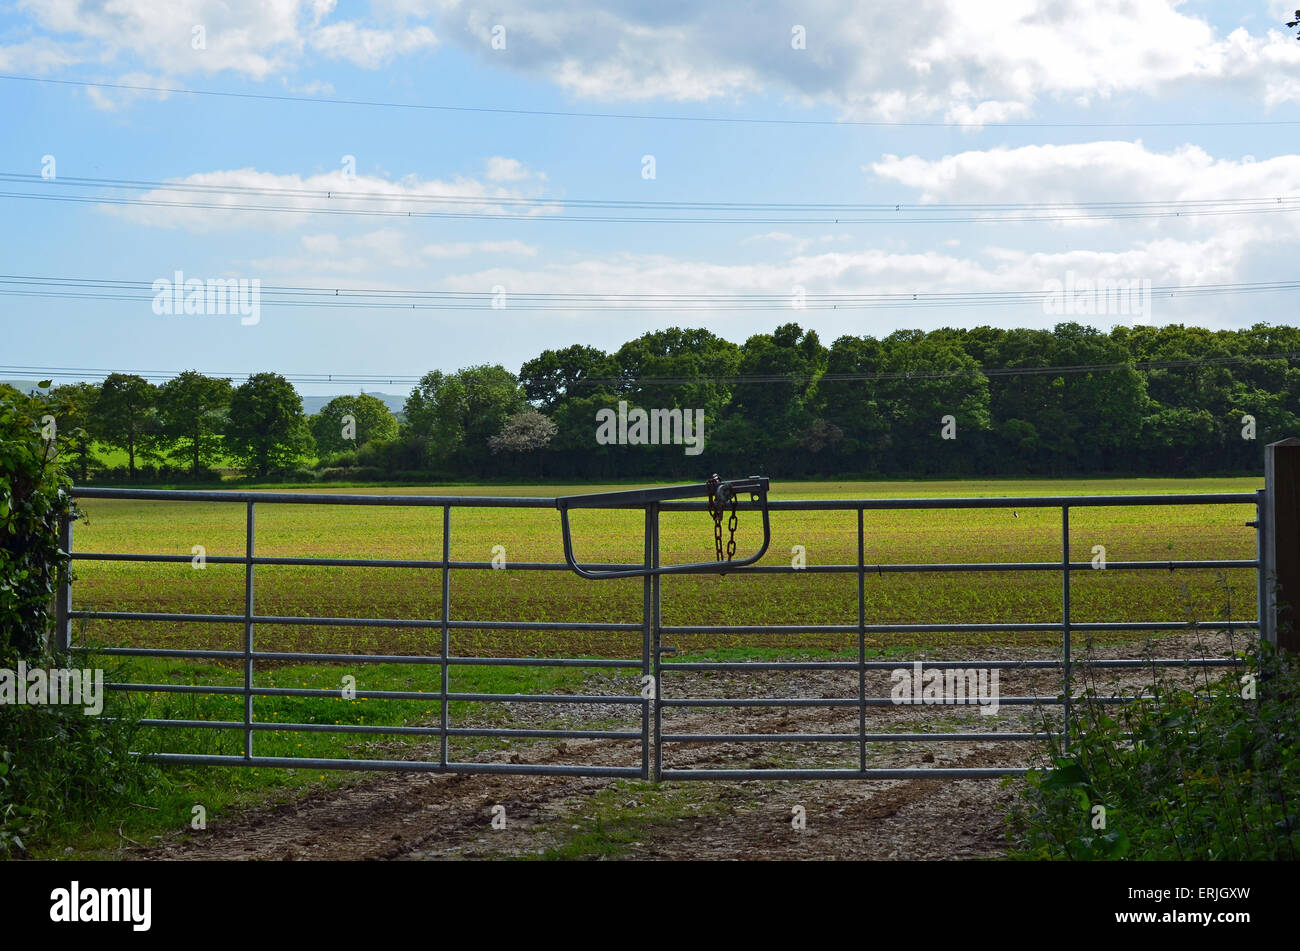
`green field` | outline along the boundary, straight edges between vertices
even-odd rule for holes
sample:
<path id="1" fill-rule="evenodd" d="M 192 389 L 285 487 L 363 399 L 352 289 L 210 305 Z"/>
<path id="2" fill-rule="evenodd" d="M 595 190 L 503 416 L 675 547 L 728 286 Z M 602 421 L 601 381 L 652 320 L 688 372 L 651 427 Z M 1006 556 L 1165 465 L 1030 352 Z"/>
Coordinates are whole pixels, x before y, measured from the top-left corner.
<path id="1" fill-rule="evenodd" d="M 865 562 L 876 563 L 1057 561 L 1061 558 L 1059 509 L 867 511 Z M 1056 572 L 869 573 L 866 581 L 867 623 L 1028 622 L 1060 619 L 1060 577 Z M 1190 505 L 1169 507 L 1081 508 L 1071 510 L 1072 560 L 1090 561 L 1093 545 L 1104 545 L 1107 561 L 1254 558 L 1253 505 Z M 668 576 L 663 581 L 663 623 L 668 624 L 851 624 L 856 622 L 856 578 L 851 575 L 798 573 L 760 576 Z M 442 552 L 441 508 L 263 505 L 257 508 L 257 555 L 437 559 Z M 255 588 L 257 614 L 437 619 L 441 613 L 439 571 L 424 569 L 257 566 Z M 450 616 L 462 620 L 640 622 L 641 580 L 588 581 L 566 572 L 454 570 L 451 583 Z M 86 500 L 74 536 L 74 550 L 189 555 L 200 544 L 209 556 L 244 554 L 244 507 L 237 504 Z M 76 606 L 104 610 L 243 614 L 243 566 L 83 562 L 77 564 Z M 1212 569 L 1176 571 L 1075 571 L 1071 591 L 1075 621 L 1217 619 L 1225 611 L 1225 593 Z M 774 484 L 772 498 L 940 497 L 1254 491 L 1258 479 L 1134 480 Z M 450 551 L 453 560 L 488 562 L 499 544 L 509 562 L 562 560 L 557 514 L 553 509 L 453 509 Z M 468 630 L 453 632 L 453 653 L 464 656 L 640 655 L 640 634 Z M 437 633 L 428 629 L 260 626 L 256 636 L 259 649 L 436 654 Z M 772 547 L 761 564 L 790 564 L 792 546 L 804 546 L 809 566 L 857 561 L 854 512 L 774 512 Z M 136 646 L 242 648 L 242 625 L 95 622 L 84 631 L 97 642 Z M 641 513 L 581 511 L 572 516 L 579 558 L 596 561 L 640 561 Z M 705 513 L 664 513 L 662 525 L 663 562 L 711 559 L 712 527 Z M 842 648 L 854 641 L 834 635 L 726 635 L 677 646 Z M 602 487 L 522 487 L 309 489 L 390 494 L 549 495 L 598 490 Z M 1243 569 L 1226 572 L 1235 618 L 1254 617 L 1254 573 Z M 966 635 L 978 643 L 1052 643 L 1054 635 Z M 757 543 L 757 516 L 742 513 L 738 555 Z M 871 639 L 874 646 L 919 642 L 902 634 Z"/>

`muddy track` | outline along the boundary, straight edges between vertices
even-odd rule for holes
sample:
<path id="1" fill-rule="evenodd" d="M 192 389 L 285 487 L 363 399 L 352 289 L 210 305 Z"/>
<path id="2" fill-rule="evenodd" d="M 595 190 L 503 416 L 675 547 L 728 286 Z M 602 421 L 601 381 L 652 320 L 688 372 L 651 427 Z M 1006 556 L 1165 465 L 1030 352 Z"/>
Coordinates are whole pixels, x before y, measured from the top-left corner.
<path id="1" fill-rule="evenodd" d="M 122 857 L 151 860 L 403 860 L 527 857 L 561 847 L 595 823 L 615 821 L 630 831 L 616 853 L 622 857 L 656 859 L 922 859 L 996 858 L 1005 854 L 1004 822 L 1021 781 L 924 779 L 890 780 L 675 782 L 656 787 L 601 777 L 483 774 L 388 774 L 373 775 L 342 789 L 314 792 L 288 804 L 260 808 L 213 824 L 204 832 L 183 832 L 155 847 L 127 850 Z M 665 733 L 856 732 L 857 709 L 837 707 L 723 709 L 690 707 L 664 710 Z M 1038 745 L 1024 742 L 918 742 L 871 745 L 869 767 L 995 767 L 1041 765 Z M 766 768 L 788 764 L 849 766 L 844 749 L 830 750 L 825 744 L 673 744 L 664 748 L 664 766 Z M 1026 730 L 1034 714 L 1030 707 L 1006 707 L 993 725 L 972 708 L 946 711 L 947 722 L 935 723 L 936 711 L 913 707 L 870 707 L 867 718 L 868 732 Z M 639 760 L 639 744 L 605 739 L 519 744 L 510 751 L 483 754 L 490 760 L 543 764 L 628 765 Z M 678 696 L 748 696 L 772 691 L 772 681 L 746 673 L 682 686 Z M 801 672 L 781 679 L 781 696 L 843 696 L 844 680 L 835 673 Z M 1003 681 L 1003 694 L 1052 695 L 1055 674 L 1048 671 L 1009 671 Z M 1148 670 L 1104 671 L 1108 686 L 1131 690 L 1149 679 Z M 1165 656 L 1195 656 L 1204 645 L 1177 637 L 1165 639 L 1157 652 Z M 1097 656 L 1141 656 L 1131 647 L 1097 650 Z M 492 828 L 493 806 L 505 807 L 506 829 Z M 1042 656 L 1040 652 L 1002 650 L 989 656 Z M 807 827 L 793 828 L 794 808 L 802 807 Z"/>

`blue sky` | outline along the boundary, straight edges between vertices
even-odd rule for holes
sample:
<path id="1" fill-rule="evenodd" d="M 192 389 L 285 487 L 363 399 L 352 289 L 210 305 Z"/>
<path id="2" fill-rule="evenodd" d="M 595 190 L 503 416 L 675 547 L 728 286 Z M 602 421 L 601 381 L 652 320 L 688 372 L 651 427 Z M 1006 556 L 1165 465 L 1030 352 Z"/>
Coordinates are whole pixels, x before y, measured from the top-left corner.
<path id="1" fill-rule="evenodd" d="M 48 154 L 60 179 L 88 178 L 384 193 L 386 210 L 414 207 L 410 195 L 463 195 L 490 213 L 500 197 L 715 202 L 907 203 L 1161 201 L 1300 196 L 1300 78 L 1300 43 L 1282 26 L 1294 4 L 1099 0 L 1095 3 L 794 3 L 746 4 L 529 2 L 477 7 L 452 0 L 361 3 L 45 0 L 0 5 L 0 75 L 323 98 L 532 110 L 823 121 L 817 125 L 530 116 L 146 93 L 0 78 L 0 172 L 37 177 Z M 980 221 L 963 224 L 689 224 L 565 221 L 576 211 L 556 205 L 528 220 L 423 219 L 127 206 L 35 200 L 48 194 L 177 198 L 179 193 L 6 180 L 0 200 L 3 274 L 153 282 L 182 270 L 188 278 L 238 277 L 298 286 L 525 292 L 750 294 L 993 291 L 1037 291 L 1070 275 L 1184 285 L 1295 280 L 1300 213 L 1073 222 Z M 542 349 L 583 342 L 611 349 L 650 328 L 701 325 L 736 341 L 794 319 L 823 337 L 950 325 L 1052 326 L 1040 304 L 843 311 L 694 312 L 469 310 L 419 311 L 266 307 L 254 327 L 229 317 L 156 316 L 148 302 L 0 296 L 1 364 L 119 369 L 403 375 L 497 361 L 513 370 Z M 1153 300 L 1149 322 L 1229 327 L 1297 320 L 1296 292 Z M 862 121 L 929 122 L 938 126 L 853 125 Z M 805 28 L 806 49 L 791 48 L 793 27 Z M 655 179 L 643 178 L 642 156 L 655 156 Z M 504 26 L 505 50 L 491 46 L 495 26 Z M 305 392 L 340 392 L 338 384 L 300 387 Z M 248 203 L 225 192 L 202 201 Z M 1274 124 L 1222 126 L 1173 123 L 1257 122 Z M 1116 317 L 1079 318 L 1108 328 Z"/>

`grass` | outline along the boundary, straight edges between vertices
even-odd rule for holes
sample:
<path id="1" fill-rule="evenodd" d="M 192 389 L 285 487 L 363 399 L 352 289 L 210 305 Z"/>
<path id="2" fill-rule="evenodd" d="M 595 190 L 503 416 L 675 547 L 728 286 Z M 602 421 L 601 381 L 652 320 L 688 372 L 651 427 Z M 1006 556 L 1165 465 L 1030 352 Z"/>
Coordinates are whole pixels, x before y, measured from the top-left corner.
<path id="1" fill-rule="evenodd" d="M 639 580 L 587 581 L 566 572 L 484 570 L 453 571 L 449 611 L 453 619 L 562 622 L 605 621 L 638 625 L 630 632 L 453 630 L 450 649 L 455 656 L 640 657 L 643 583 Z M 867 511 L 866 563 L 1054 561 L 1061 559 L 1059 509 Z M 69 844 L 89 856 L 186 826 L 194 803 L 205 805 L 210 821 L 224 811 L 357 780 L 358 774 L 295 770 L 168 768 L 160 774 L 158 795 L 122 816 L 104 816 L 87 828 L 60 828 L 39 851 L 52 856 Z M 1055 572 L 966 572 L 951 574 L 868 574 L 865 582 L 867 624 L 1058 621 L 1061 577 Z M 758 576 L 667 576 L 661 585 L 664 624 L 854 624 L 857 616 L 856 576 L 796 573 Z M 257 508 L 257 555 L 437 560 L 442 550 L 442 509 L 261 504 Z M 1093 545 L 1104 544 L 1108 561 L 1254 558 L 1253 506 L 1192 505 L 1171 507 L 1081 508 L 1071 510 L 1072 559 L 1089 560 Z M 257 566 L 254 609 L 264 615 L 437 619 L 442 611 L 440 573 L 434 569 Z M 427 664 L 260 664 L 255 685 L 338 691 L 344 674 L 356 676 L 359 690 L 416 690 L 432 694 L 428 700 L 343 700 L 337 697 L 257 698 L 254 715 L 259 722 L 350 724 L 437 724 L 439 669 Z M 83 500 L 86 519 L 75 527 L 73 551 L 177 554 L 244 555 L 244 507 L 237 504 Z M 113 611 L 243 614 L 244 566 L 78 561 L 73 607 Z M 1224 595 L 1213 570 L 1083 572 L 1071 576 L 1074 620 L 1187 621 L 1189 609 L 1206 621 L 1218 617 Z M 773 498 L 856 498 L 1127 494 L 1254 491 L 1258 479 L 1026 480 L 773 484 Z M 508 562 L 563 560 L 554 509 L 453 509 L 451 559 L 488 562 L 499 544 Z M 414 627 L 341 627 L 259 624 L 253 633 L 258 650 L 437 655 L 439 632 Z M 673 635 L 678 659 L 856 658 L 856 634 Z M 635 693 L 636 672 L 467 665 L 452 667 L 452 691 L 495 693 L 590 691 L 591 676 L 611 678 L 600 693 Z M 789 564 L 792 546 L 803 545 L 809 565 L 857 563 L 856 515 L 852 512 L 774 512 L 773 543 L 763 564 Z M 102 645 L 241 651 L 243 624 L 96 621 L 85 623 L 78 639 Z M 257 754 L 311 757 L 400 758 L 437 739 L 259 731 L 253 740 Z M 577 550 L 584 561 L 639 561 L 641 513 L 578 511 L 573 518 Z M 139 716 L 238 721 L 242 698 L 157 692 L 121 697 Z M 870 656 L 892 656 L 920 646 L 1055 645 L 1056 634 L 948 633 L 868 637 Z M 131 679 L 152 684 L 243 684 L 239 663 L 133 658 Z M 703 513 L 664 513 L 661 551 L 665 564 L 711 557 L 712 529 Z M 243 731 L 144 731 L 146 749 L 238 753 Z M 366 493 L 545 496 L 600 491 L 600 486 L 458 486 L 454 488 L 366 488 Z M 500 705 L 454 702 L 449 712 L 454 722 L 500 723 Z M 576 853 L 636 832 L 612 811 L 592 840 L 564 846 Z M 1240 568 L 1225 573 L 1235 603 L 1254 605 L 1254 572 Z M 742 513 L 737 553 L 753 550 L 757 520 Z M 456 738 L 458 756 L 498 748 L 501 740 Z M 332 485 L 282 490 L 324 493 L 350 490 Z"/>

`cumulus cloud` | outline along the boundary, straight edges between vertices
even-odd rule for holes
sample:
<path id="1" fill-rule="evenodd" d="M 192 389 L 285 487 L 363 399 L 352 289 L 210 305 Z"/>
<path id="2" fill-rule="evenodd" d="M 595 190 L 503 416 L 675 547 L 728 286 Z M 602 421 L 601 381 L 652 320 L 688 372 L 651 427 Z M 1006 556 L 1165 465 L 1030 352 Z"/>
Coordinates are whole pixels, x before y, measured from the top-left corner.
<path id="1" fill-rule="evenodd" d="M 949 0 L 918 0 L 905 6 L 875 4 L 860 0 L 778 0 L 759 9 L 736 0 L 701 5 L 623 4 L 577 0 L 558 8 L 549 0 L 517 0 L 487 13 L 467 0 L 439 0 L 424 7 L 438 14 L 448 36 L 493 64 L 543 75 L 575 94 L 594 99 L 700 101 L 762 91 L 830 105 L 848 116 L 899 119 L 920 114 L 976 124 L 1025 116 L 1042 96 L 1093 103 L 1124 93 L 1156 94 L 1164 90 L 1211 83 L 1270 104 L 1300 100 L 1300 45 L 1278 28 L 1254 34 L 1240 27 L 1225 35 L 1174 0 L 1097 0 L 1084 4 L 1041 2 L 973 4 Z M 499 24 L 507 30 L 508 53 L 490 48 L 491 30 Z M 794 49 L 792 30 L 802 28 L 806 48 Z"/>
<path id="2" fill-rule="evenodd" d="M 341 211 L 388 213 L 404 217 L 411 211 L 416 221 L 422 213 L 443 212 L 544 215 L 554 211 L 551 205 L 505 206 L 495 200 L 520 197 L 519 191 L 461 176 L 446 180 L 424 179 L 411 175 L 397 180 L 336 170 L 309 175 L 272 173 L 246 168 L 197 173 L 168 181 L 166 185 L 140 194 L 140 199 L 167 205 L 137 206 L 100 205 L 103 210 L 143 225 L 178 228 L 196 233 L 241 228 L 297 229 L 317 216 L 331 218 Z M 198 204 L 204 207 L 183 207 Z"/>
<path id="3" fill-rule="evenodd" d="M 365 19 L 336 19 L 335 0 L 20 0 L 19 8 L 64 45 L 0 47 L 0 58 L 56 69 L 73 56 L 104 61 L 131 55 L 130 68 L 175 75 L 229 71 L 259 79 L 300 68 L 312 52 L 373 70 L 448 42 L 482 58 L 485 64 L 547 79 L 576 96 L 594 100 L 704 102 L 760 93 L 830 107 L 845 117 L 891 119 L 940 117 L 973 125 L 1025 117 L 1044 99 L 1087 107 L 1117 96 L 1218 91 L 1270 106 L 1300 101 L 1300 45 L 1276 20 L 1258 19 L 1255 33 L 1241 26 L 1226 33 L 1175 0 L 1095 0 L 1080 4 L 1041 0 L 984 4 L 945 0 L 916 0 L 903 6 L 859 0 L 778 0 L 758 6 L 738 0 L 685 4 L 575 0 L 504 0 L 490 9 L 466 0 L 376 0 Z M 205 48 L 194 49 L 193 31 L 203 27 Z M 505 38 L 505 48 L 493 47 L 494 35 Z"/>
<path id="4" fill-rule="evenodd" d="M 329 24 L 313 31 L 311 35 L 311 46 L 331 58 L 345 59 L 363 68 L 375 69 L 385 65 L 395 58 L 437 46 L 438 39 L 429 27 L 420 26 L 402 30 L 384 30 L 363 28 L 355 22 L 349 21 Z"/>
<path id="5" fill-rule="evenodd" d="M 4 45 L 0 43 L 0 70 L 18 73 L 47 73 L 79 62 L 85 57 L 85 52 L 72 45 L 60 43 L 46 37 L 36 37 L 23 42 Z"/>
<path id="6" fill-rule="evenodd" d="M 236 73 L 259 80 L 300 67 L 309 48 L 328 58 L 345 60 L 371 70 L 437 45 L 438 40 L 430 25 L 408 23 L 402 15 L 374 23 L 351 20 L 326 21 L 334 12 L 335 0 L 166 0 L 20 0 L 18 5 L 39 28 L 76 40 L 58 47 L 34 42 L 0 50 L 0 65 L 11 61 L 51 67 L 82 61 L 112 61 L 129 56 L 148 69 L 171 75 Z"/>
<path id="7" fill-rule="evenodd" d="M 261 79 L 286 66 L 302 52 L 302 4 L 297 0 L 170 0 L 164 4 L 148 0 L 22 0 L 18 5 L 45 29 L 93 44 L 98 58 L 110 59 L 125 54 L 135 55 L 146 66 L 169 74 L 235 72 Z"/>
<path id="8" fill-rule="evenodd" d="M 522 181 L 534 178 L 541 180 L 547 179 L 545 173 L 530 171 L 520 160 L 499 156 L 494 156 L 487 159 L 486 164 L 486 176 L 489 180 L 497 182 L 507 182 Z"/>
<path id="9" fill-rule="evenodd" d="M 967 151 L 935 159 L 887 154 L 864 168 L 880 178 L 919 191 L 921 201 L 1042 201 L 1169 200 L 1300 195 L 1300 154 L 1284 154 L 1262 161 L 1213 157 L 1203 148 L 1190 144 L 1165 152 L 1151 150 L 1139 141 L 1099 141 L 1062 145 L 1049 144 Z"/>

